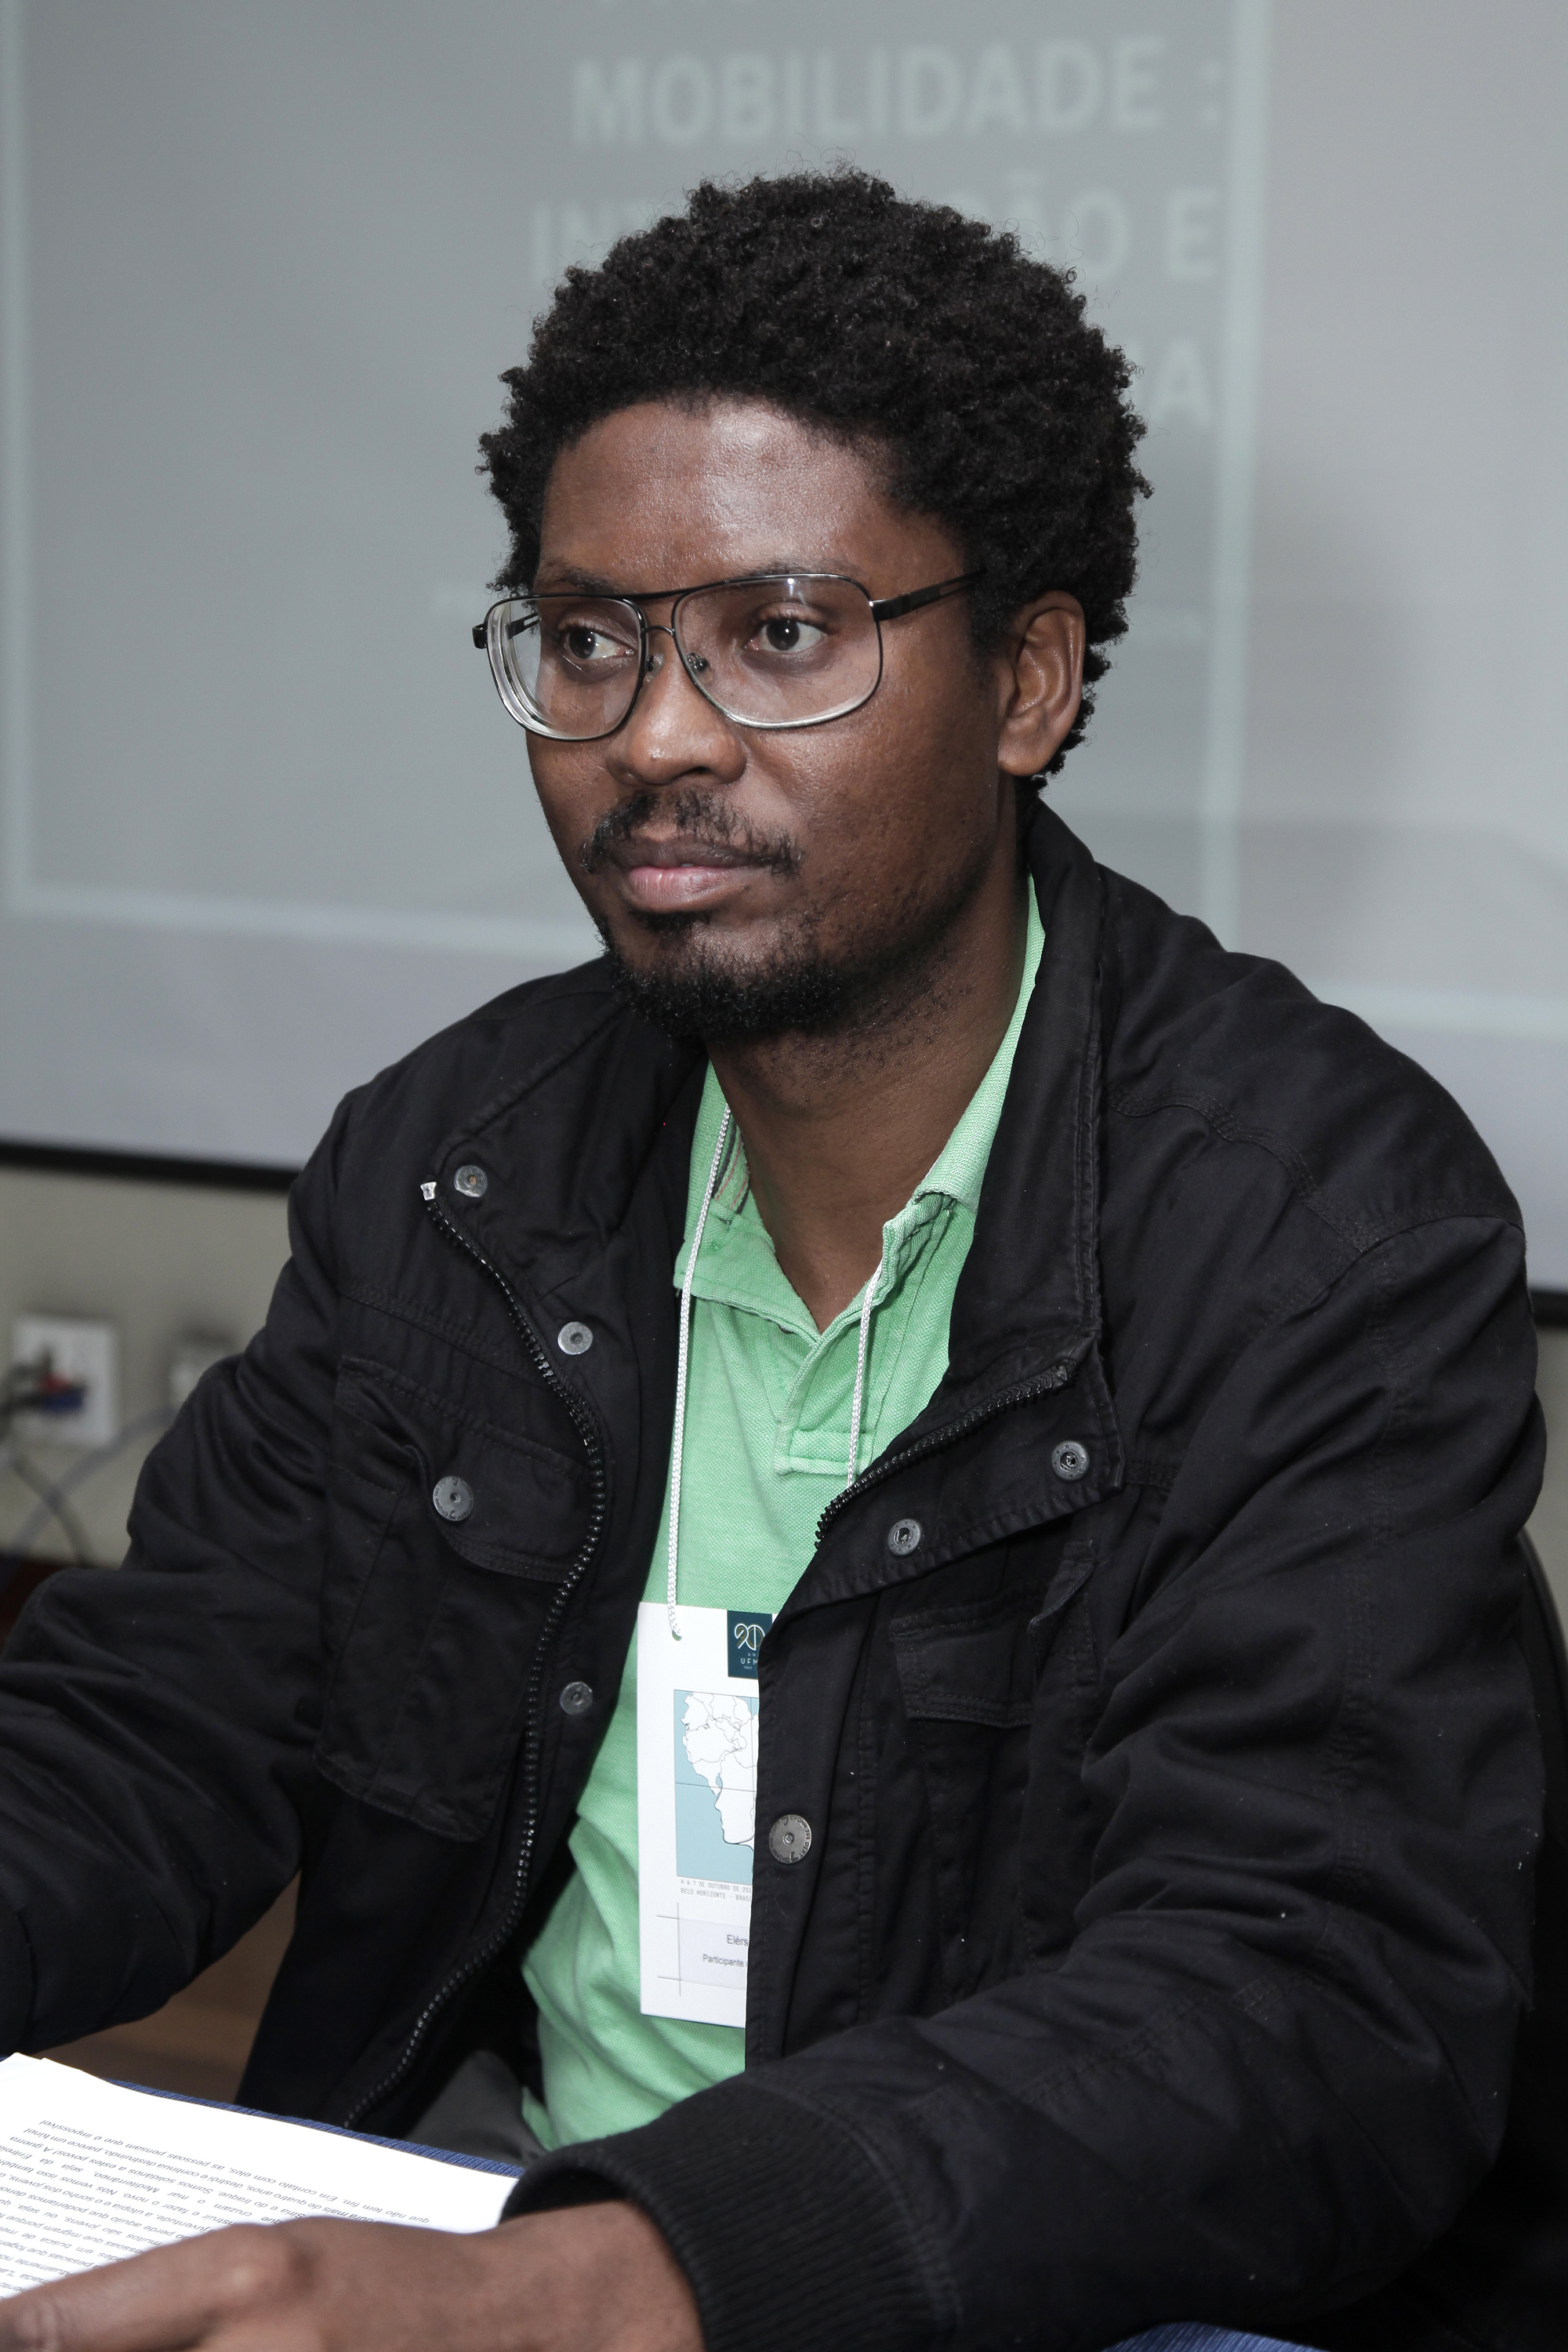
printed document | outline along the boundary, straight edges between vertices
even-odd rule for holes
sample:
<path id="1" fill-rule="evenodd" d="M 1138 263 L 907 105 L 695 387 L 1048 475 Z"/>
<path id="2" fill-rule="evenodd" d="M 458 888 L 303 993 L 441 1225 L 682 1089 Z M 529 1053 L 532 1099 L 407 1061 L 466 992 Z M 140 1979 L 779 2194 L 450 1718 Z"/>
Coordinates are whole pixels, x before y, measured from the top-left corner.
<path id="1" fill-rule="evenodd" d="M 759 1746 L 757 1651 L 772 1615 L 711 1607 L 679 1607 L 680 1639 L 672 1638 L 665 1606 L 645 1601 L 638 1612 L 637 1664 L 640 2005 L 643 2013 L 744 2028 Z"/>
<path id="2" fill-rule="evenodd" d="M 169 2099 L 99 2081 L 71 2066 L 15 2055 L 0 2063 L 0 2296 L 228 2224 L 322 2216 L 401 2223 L 470 2233 L 492 2226 L 513 2183 L 508 2177 L 243 2111 Z"/>

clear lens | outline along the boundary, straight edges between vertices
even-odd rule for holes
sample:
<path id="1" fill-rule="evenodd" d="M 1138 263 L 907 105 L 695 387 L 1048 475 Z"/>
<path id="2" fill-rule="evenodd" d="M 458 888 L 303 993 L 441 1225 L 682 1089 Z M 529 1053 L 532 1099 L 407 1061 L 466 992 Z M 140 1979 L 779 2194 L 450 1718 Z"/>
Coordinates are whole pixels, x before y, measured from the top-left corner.
<path id="1" fill-rule="evenodd" d="M 639 676 L 640 640 L 637 608 L 617 599 L 570 596 L 511 599 L 491 609 L 486 627 L 492 667 L 506 706 L 524 726 L 570 740 L 590 739 L 613 732 L 629 712 Z"/>
<path id="2" fill-rule="evenodd" d="M 880 639 L 866 593 L 851 581 L 832 578 L 781 575 L 770 579 L 706 588 L 680 598 L 675 613 L 675 633 L 683 661 L 695 682 L 728 716 L 742 723 L 765 727 L 787 727 L 821 721 L 857 708 L 874 692 L 880 675 Z"/>
<path id="3" fill-rule="evenodd" d="M 876 691 L 882 664 L 879 634 L 866 592 L 853 582 L 825 576 L 778 575 L 686 592 L 674 601 L 673 629 L 680 656 L 690 677 L 719 709 L 740 724 L 782 728 L 817 723 L 856 709 Z M 608 597 L 548 595 L 509 599 L 494 606 L 487 617 L 487 644 L 493 673 L 508 710 L 525 727 L 563 740 L 584 740 L 610 735 L 625 721 L 637 693 L 642 641 L 637 605 Z"/>

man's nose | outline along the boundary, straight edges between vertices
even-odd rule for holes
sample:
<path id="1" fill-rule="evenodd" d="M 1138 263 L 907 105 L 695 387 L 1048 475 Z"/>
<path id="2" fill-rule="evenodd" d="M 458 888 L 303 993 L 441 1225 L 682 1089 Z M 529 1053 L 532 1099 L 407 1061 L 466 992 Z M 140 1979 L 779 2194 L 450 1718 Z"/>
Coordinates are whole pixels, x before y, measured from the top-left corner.
<path id="1" fill-rule="evenodd" d="M 626 723 L 611 743 L 616 765 L 646 784 L 671 781 L 699 769 L 723 779 L 738 776 L 745 763 L 744 747 L 735 728 L 698 688 L 683 665 L 670 625 L 647 622 L 648 654 L 641 688 Z"/>

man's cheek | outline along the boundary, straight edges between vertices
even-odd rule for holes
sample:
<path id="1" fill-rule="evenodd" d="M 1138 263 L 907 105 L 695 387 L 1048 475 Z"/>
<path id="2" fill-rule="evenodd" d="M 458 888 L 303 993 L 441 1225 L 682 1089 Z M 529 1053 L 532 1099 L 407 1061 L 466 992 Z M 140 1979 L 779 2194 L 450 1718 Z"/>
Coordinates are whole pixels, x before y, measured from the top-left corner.
<path id="1" fill-rule="evenodd" d="M 535 791 L 552 834 L 558 842 L 569 835 L 574 838 L 576 831 L 590 832 L 596 810 L 589 811 L 593 780 L 574 774 L 570 761 L 562 755 L 561 748 L 535 736 L 526 738 L 530 771 Z M 612 805 L 615 794 L 606 788 L 603 805 Z"/>

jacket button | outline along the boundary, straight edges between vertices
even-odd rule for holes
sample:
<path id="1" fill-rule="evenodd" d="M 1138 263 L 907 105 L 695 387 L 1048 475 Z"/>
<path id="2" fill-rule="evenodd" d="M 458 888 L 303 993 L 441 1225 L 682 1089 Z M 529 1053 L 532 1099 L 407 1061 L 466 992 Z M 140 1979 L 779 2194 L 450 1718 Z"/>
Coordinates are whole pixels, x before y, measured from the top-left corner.
<path id="1" fill-rule="evenodd" d="M 594 1344 L 594 1336 L 590 1327 L 580 1321 L 573 1320 L 564 1324 L 557 1334 L 557 1344 L 560 1350 L 571 1358 L 585 1354 Z"/>
<path id="2" fill-rule="evenodd" d="M 484 1168 L 469 1162 L 459 1167 L 453 1177 L 454 1189 L 466 1197 L 476 1200 L 483 1197 L 488 1190 L 489 1179 Z"/>
<path id="3" fill-rule="evenodd" d="M 583 1680 L 573 1680 L 563 1686 L 559 1696 L 559 1704 L 562 1711 L 570 1717 L 581 1716 L 591 1710 L 594 1701 L 592 1686 Z"/>
<path id="4" fill-rule="evenodd" d="M 921 1544 L 922 1534 L 921 1523 L 913 1517 L 904 1517 L 894 1522 L 888 1532 L 886 1539 L 887 1549 L 897 1557 L 906 1557 L 915 1551 Z"/>
<path id="5" fill-rule="evenodd" d="M 810 1823 L 805 1817 L 791 1813 L 777 1817 L 768 1833 L 768 1848 L 773 1859 L 781 1864 L 795 1864 L 805 1860 L 811 1848 L 813 1834 Z"/>
<path id="6" fill-rule="evenodd" d="M 437 1480 L 432 1491 L 432 1503 L 438 1515 L 449 1522 L 462 1522 L 472 1512 L 474 1498 L 471 1488 L 464 1479 L 454 1475 L 447 1475 Z"/>
<path id="7" fill-rule="evenodd" d="M 1051 1454 L 1051 1466 L 1058 1477 L 1066 1482 L 1076 1482 L 1086 1475 L 1090 1465 L 1088 1450 L 1079 1441 L 1069 1440 L 1058 1444 Z"/>

